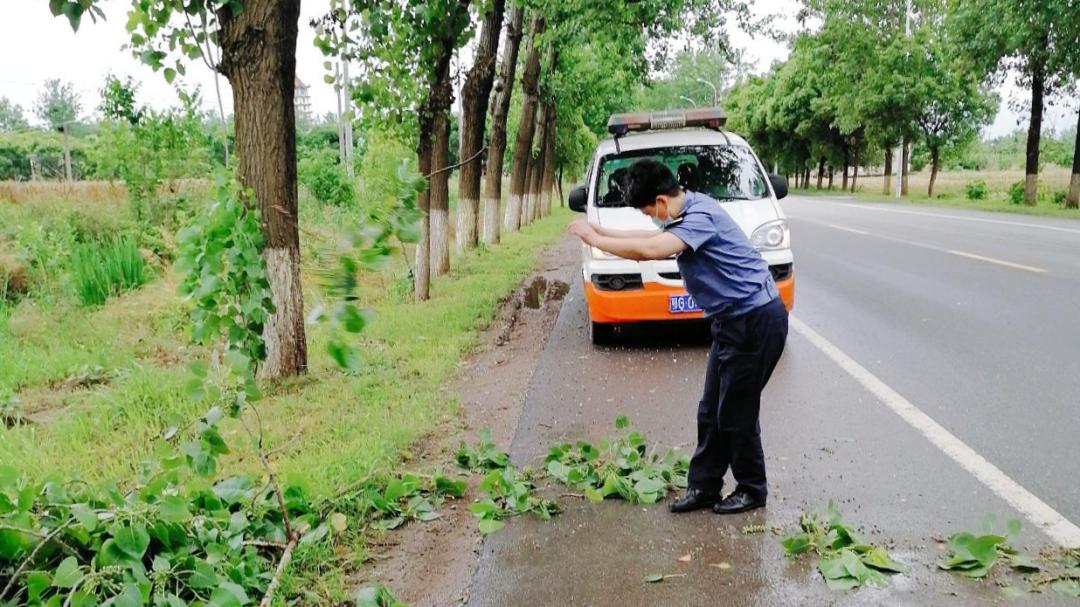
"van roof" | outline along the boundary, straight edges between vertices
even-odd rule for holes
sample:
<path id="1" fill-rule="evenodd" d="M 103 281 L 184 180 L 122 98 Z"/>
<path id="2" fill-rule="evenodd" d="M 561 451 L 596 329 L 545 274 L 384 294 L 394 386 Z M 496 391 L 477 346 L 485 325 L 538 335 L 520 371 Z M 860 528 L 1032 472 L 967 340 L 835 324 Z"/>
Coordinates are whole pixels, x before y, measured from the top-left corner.
<path id="1" fill-rule="evenodd" d="M 659 130 L 636 133 L 631 133 L 619 138 L 619 149 L 623 151 L 680 146 L 701 145 L 729 145 L 749 148 L 747 142 L 736 134 L 726 131 L 720 131 L 704 128 L 685 128 L 681 129 Z M 608 138 L 601 141 L 598 145 L 597 152 L 602 156 L 616 153 L 616 147 L 613 138 Z"/>

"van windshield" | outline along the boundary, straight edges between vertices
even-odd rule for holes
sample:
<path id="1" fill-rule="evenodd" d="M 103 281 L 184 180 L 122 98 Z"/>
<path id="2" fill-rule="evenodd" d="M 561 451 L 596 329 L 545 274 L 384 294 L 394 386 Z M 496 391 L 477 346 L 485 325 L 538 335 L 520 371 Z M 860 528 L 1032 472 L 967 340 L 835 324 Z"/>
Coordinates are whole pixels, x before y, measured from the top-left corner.
<path id="1" fill-rule="evenodd" d="M 676 176 L 681 186 L 687 190 L 706 194 L 722 202 L 737 200 L 759 200 L 769 197 L 765 178 L 755 157 L 747 147 L 724 145 L 680 146 L 629 151 L 616 155 L 605 156 L 601 162 L 596 184 L 596 207 L 617 207 L 626 206 L 624 199 L 628 167 L 640 158 L 651 158 L 667 165 Z"/>

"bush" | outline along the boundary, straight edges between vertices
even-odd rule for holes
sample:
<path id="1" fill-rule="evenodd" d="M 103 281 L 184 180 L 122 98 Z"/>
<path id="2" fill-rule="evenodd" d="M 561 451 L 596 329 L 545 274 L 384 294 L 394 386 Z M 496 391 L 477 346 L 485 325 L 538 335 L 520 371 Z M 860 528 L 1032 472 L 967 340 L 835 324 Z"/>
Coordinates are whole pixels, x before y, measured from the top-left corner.
<path id="1" fill-rule="evenodd" d="M 13 301 L 26 294 L 28 290 L 28 280 L 26 268 L 13 257 L 5 255 L 0 255 L 0 304 L 6 301 Z"/>
<path id="2" fill-rule="evenodd" d="M 350 207 L 355 205 L 356 199 L 356 192 L 354 187 L 341 164 L 337 161 L 337 154 L 332 150 L 323 149 L 308 151 L 300 160 L 298 164 L 298 176 L 300 183 L 304 185 L 316 199 L 325 204 L 343 207 Z"/>
<path id="3" fill-rule="evenodd" d="M 146 263 L 134 241 L 128 238 L 120 238 L 107 241 L 80 244 L 72 252 L 70 263 L 72 279 L 78 296 L 84 306 L 103 305 L 108 297 L 124 291 L 137 288 L 147 281 Z"/>
<path id="4" fill-rule="evenodd" d="M 1052 193 L 1051 197 L 1053 204 L 1064 207 L 1066 203 L 1068 194 L 1068 190 L 1060 190 Z"/>
<path id="5" fill-rule="evenodd" d="M 1025 183 L 1022 181 L 1018 181 L 1011 185 L 1008 192 L 1008 199 L 1012 204 L 1019 205 L 1024 203 L 1025 189 Z"/>
<path id="6" fill-rule="evenodd" d="M 410 170 L 415 170 L 415 155 L 409 147 L 397 140 L 390 134 L 375 132 L 370 134 L 367 149 L 359 169 L 359 177 L 361 185 L 361 203 L 364 211 L 373 217 L 380 218 L 385 217 L 396 207 L 403 183 L 401 172 L 403 166 Z"/>
<path id="7" fill-rule="evenodd" d="M 975 180 L 977 181 L 969 182 L 965 187 L 965 193 L 968 200 L 984 200 L 988 197 L 989 191 L 986 182 L 982 180 Z"/>

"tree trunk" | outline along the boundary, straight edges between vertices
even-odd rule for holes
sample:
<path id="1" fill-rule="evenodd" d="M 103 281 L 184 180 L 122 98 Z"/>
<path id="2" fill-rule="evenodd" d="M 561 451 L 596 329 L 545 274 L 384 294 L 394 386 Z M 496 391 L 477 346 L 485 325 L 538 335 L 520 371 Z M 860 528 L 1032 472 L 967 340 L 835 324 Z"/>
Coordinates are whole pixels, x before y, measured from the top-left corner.
<path id="1" fill-rule="evenodd" d="M 843 149 L 843 162 L 842 185 L 842 192 L 846 192 L 848 189 L 849 177 L 848 173 L 849 163 L 849 151 L 846 145 Z"/>
<path id="2" fill-rule="evenodd" d="M 443 23 L 444 30 L 436 43 L 437 47 L 433 57 L 430 88 L 418 114 L 418 166 L 420 173 L 428 178 L 428 186 L 418 198 L 418 205 L 422 214 L 420 236 L 416 251 L 415 297 L 418 302 L 428 299 L 430 291 L 430 277 L 438 273 L 438 265 L 448 269 L 449 246 L 448 187 L 449 171 L 441 170 L 448 165 L 449 129 L 448 111 L 452 103 L 452 90 L 450 80 L 450 60 L 455 47 L 454 22 L 457 16 L 449 14 Z M 455 8 L 461 14 L 468 10 L 469 0 L 459 0 Z"/>
<path id="3" fill-rule="evenodd" d="M 887 146 L 886 145 L 884 153 L 884 166 L 883 189 L 883 195 L 890 195 L 892 190 L 892 164 L 893 156 L 891 147 Z"/>
<path id="4" fill-rule="evenodd" d="M 539 105 L 536 114 L 536 127 L 534 139 L 537 144 L 537 153 L 529 158 L 529 168 L 527 178 L 527 189 L 522 220 L 523 225 L 529 224 L 537 218 L 537 214 L 544 169 L 544 147 L 547 135 L 547 108 L 548 104 L 546 101 Z"/>
<path id="5" fill-rule="evenodd" d="M 482 158 L 480 152 L 483 140 L 487 110 L 495 73 L 496 55 L 504 14 L 505 0 L 494 0 L 485 15 L 473 65 L 468 74 L 462 94 L 462 111 L 460 159 L 466 163 L 460 168 L 457 214 L 456 246 L 459 253 L 476 246 L 479 208 Z"/>
<path id="6" fill-rule="evenodd" d="M 1074 154 L 1069 192 L 1067 198 L 1066 207 L 1075 209 L 1080 207 L 1080 110 L 1078 110 L 1078 114 L 1076 138 L 1074 146 Z"/>
<path id="7" fill-rule="evenodd" d="M 928 190 L 928 197 L 933 199 L 934 188 L 940 165 L 940 148 L 934 146 L 931 150 L 931 157 L 932 167 Z"/>
<path id="8" fill-rule="evenodd" d="M 65 171 L 66 181 L 70 183 L 73 181 L 69 139 L 69 125 L 66 123 L 61 126 L 63 134 L 64 155 Z"/>
<path id="9" fill-rule="evenodd" d="M 415 301 L 424 301 L 430 298 L 430 230 L 431 226 L 430 217 L 430 186 L 418 194 L 417 201 L 417 206 L 421 214 L 419 236 L 415 251 L 414 296 Z M 417 151 L 418 161 L 418 170 L 421 175 L 428 175 L 431 171 L 432 162 L 433 140 L 432 121 L 426 109 L 422 108 L 420 114 L 420 132 Z"/>
<path id="10" fill-rule="evenodd" d="M 809 189 L 809 187 L 811 176 L 811 169 L 809 166 L 805 166 L 803 173 L 803 189 Z"/>
<path id="11" fill-rule="evenodd" d="M 833 188 L 834 178 L 834 170 L 832 166 L 829 166 L 828 171 L 828 186 L 827 188 L 830 192 Z"/>
<path id="12" fill-rule="evenodd" d="M 818 167 L 817 180 L 817 189 L 820 190 L 822 189 L 824 173 L 825 171 L 825 163 L 826 161 L 824 157 L 821 157 Z"/>
<path id="13" fill-rule="evenodd" d="M 535 126 L 535 118 L 538 102 L 538 84 L 540 68 L 540 50 L 538 36 L 542 34 L 544 29 L 544 18 L 536 14 L 532 19 L 527 47 L 525 68 L 522 77 L 522 89 L 523 93 L 522 108 L 512 160 L 510 189 L 505 213 L 504 230 L 511 232 L 517 231 L 520 226 L 523 198 L 526 192 L 528 163 Z"/>
<path id="14" fill-rule="evenodd" d="M 1044 67 L 1041 63 L 1036 63 L 1033 67 L 1032 76 L 1031 99 L 1031 115 L 1029 125 L 1026 148 L 1025 186 L 1024 201 L 1026 205 L 1032 206 L 1036 204 L 1038 192 L 1039 151 L 1043 110 L 1043 101 L 1045 80 Z"/>
<path id="15" fill-rule="evenodd" d="M 262 377 L 275 378 L 299 374 L 308 367 L 300 271 L 299 236 L 297 218 L 297 169 L 295 132 L 294 89 L 296 47 L 300 0 L 245 0 L 242 12 L 234 15 L 222 10 L 220 35 L 222 58 L 219 69 L 229 80 L 233 89 L 238 176 L 243 185 L 253 190 L 260 212 L 265 244 L 263 256 L 275 311 L 266 322 L 263 332 L 267 358 L 260 367 Z"/>
<path id="16" fill-rule="evenodd" d="M 856 148 L 852 170 L 852 175 L 850 192 L 854 194 L 856 191 L 857 180 L 860 161 L 860 157 L 858 148 Z"/>
<path id="17" fill-rule="evenodd" d="M 909 190 L 909 173 L 910 143 L 906 138 L 902 145 L 901 170 L 901 196 L 908 196 Z"/>
<path id="18" fill-rule="evenodd" d="M 486 172 L 483 197 L 482 222 L 482 241 L 489 246 L 499 243 L 500 219 L 499 215 L 506 140 L 506 125 L 513 89 L 519 47 L 522 36 L 522 29 L 524 9 L 511 2 L 507 20 L 507 31 L 502 50 L 502 61 L 499 67 L 499 83 L 495 88 L 495 99 L 492 110 L 492 123 L 488 141 Z"/>
<path id="19" fill-rule="evenodd" d="M 450 171 L 444 170 L 449 164 L 449 142 L 450 136 L 449 103 L 446 107 L 435 113 L 433 128 L 434 138 L 433 142 L 431 170 L 433 174 L 429 181 L 431 195 L 430 202 L 431 223 L 430 227 L 431 241 L 431 277 L 445 275 L 450 270 L 450 232 L 448 184 Z M 448 73 L 441 96 L 449 100 L 452 92 Z"/>
<path id="20" fill-rule="evenodd" d="M 551 202 L 554 188 L 556 166 L 555 150 L 557 131 L 557 118 L 556 107 L 554 102 L 547 104 L 548 116 L 548 122 L 543 150 L 545 159 L 541 191 L 541 201 L 540 208 L 541 216 L 550 215 L 552 206 Z"/>

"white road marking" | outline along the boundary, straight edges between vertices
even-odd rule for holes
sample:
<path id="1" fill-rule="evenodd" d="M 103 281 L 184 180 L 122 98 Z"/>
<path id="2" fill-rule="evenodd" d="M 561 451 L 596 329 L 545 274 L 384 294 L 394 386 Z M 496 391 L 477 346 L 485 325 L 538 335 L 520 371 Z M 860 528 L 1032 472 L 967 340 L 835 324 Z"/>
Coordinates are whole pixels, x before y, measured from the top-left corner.
<path id="1" fill-rule="evenodd" d="M 796 317 L 790 316 L 791 327 L 815 346 L 885 405 L 989 489 L 1021 513 L 1025 518 L 1047 534 L 1054 542 L 1069 548 L 1080 547 L 1080 528 L 1011 478 L 841 350 Z"/>
<path id="2" fill-rule="evenodd" d="M 865 210 L 931 217 L 985 223 L 1040 229 L 1069 233 L 1080 234 L 1080 229 L 1068 228 L 1032 223 L 1011 221 L 936 213 L 878 207 L 865 204 L 845 203 L 834 203 L 838 205 Z"/>
<path id="3" fill-rule="evenodd" d="M 869 233 L 864 231 L 853 228 L 838 225 L 834 224 L 828 224 L 830 227 L 844 231 L 862 235 L 870 235 Z"/>
<path id="4" fill-rule="evenodd" d="M 1032 266 L 952 249 L 948 249 L 896 237 L 873 233 L 841 225 L 800 218 L 799 221 L 826 226 L 843 231 L 877 238 L 930 250 L 941 252 L 1011 268 L 1037 273 L 1047 273 L 1047 269 Z"/>
<path id="5" fill-rule="evenodd" d="M 956 250 L 946 250 L 950 253 L 959 256 L 982 261 L 1021 270 L 1038 273 L 1047 273 L 1046 269 L 1016 263 L 983 256 Z"/>

